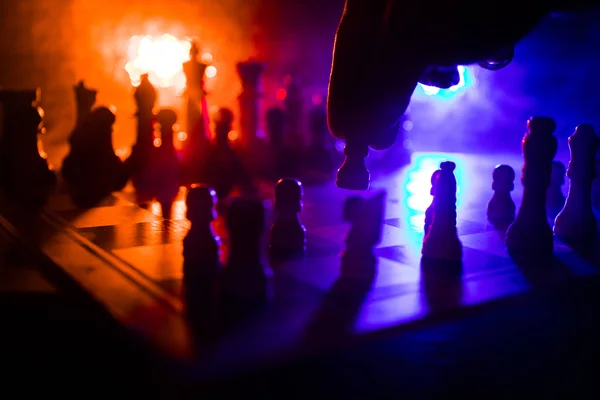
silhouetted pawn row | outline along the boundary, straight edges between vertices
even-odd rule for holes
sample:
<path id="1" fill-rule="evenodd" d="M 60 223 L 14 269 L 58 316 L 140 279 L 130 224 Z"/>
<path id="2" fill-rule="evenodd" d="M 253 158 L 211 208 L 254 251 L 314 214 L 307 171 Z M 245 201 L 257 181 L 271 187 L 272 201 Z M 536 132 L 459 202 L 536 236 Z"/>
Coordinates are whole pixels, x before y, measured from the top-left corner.
<path id="1" fill-rule="evenodd" d="M 445 161 L 440 164 L 440 169 L 434 184 L 434 199 L 432 203 L 433 211 L 430 215 L 430 222 L 423 240 L 422 255 L 424 259 L 435 260 L 454 263 L 460 263 L 462 259 L 462 245 L 459 239 L 456 226 L 457 222 L 456 203 L 456 194 L 457 186 L 454 172 L 456 165 L 450 161 Z"/>
<path id="2" fill-rule="evenodd" d="M 385 193 L 381 192 L 370 199 L 364 199 L 358 196 L 354 196 L 347 198 L 344 204 L 343 215 L 343 220 L 352 224 L 346 239 L 346 247 L 341 258 L 341 276 L 346 279 L 372 281 L 375 277 L 377 260 L 373 250 L 375 245 L 380 242 L 384 213 L 385 197 Z"/>
<path id="3" fill-rule="evenodd" d="M 186 298 L 197 306 L 202 304 L 206 307 L 215 306 L 228 315 L 262 303 L 269 297 L 271 269 L 263 261 L 261 245 L 265 222 L 265 207 L 259 199 L 237 198 L 231 200 L 226 218 L 226 226 L 228 233 L 228 255 L 226 265 L 222 269 L 220 262 L 220 240 L 212 231 L 211 223 L 215 217 L 214 213 L 216 194 L 213 190 L 205 186 L 194 186 L 189 191 L 186 200 L 188 209 L 187 216 L 192 225 L 184 240 L 184 275 Z"/>
<path id="4" fill-rule="evenodd" d="M 505 229 L 514 221 L 515 217 L 516 206 L 510 194 L 514 189 L 515 172 L 513 168 L 507 165 L 497 165 L 494 170 L 493 175 L 493 182 L 492 187 L 494 194 L 487 207 L 487 217 L 494 227 L 501 229 Z"/>
<path id="5" fill-rule="evenodd" d="M 275 189 L 275 205 L 276 217 L 270 233 L 269 254 L 273 265 L 278 264 L 280 262 L 304 256 L 306 249 L 306 230 L 300 219 L 299 214 L 302 210 L 302 205 L 303 190 L 302 185 L 298 180 L 287 178 L 279 180 Z"/>
<path id="6" fill-rule="evenodd" d="M 592 201 L 592 186 L 595 175 L 595 156 L 599 146 L 599 140 L 592 125 L 582 124 L 577 127 L 574 134 L 569 137 L 570 159 L 569 166 L 566 173 L 570 180 L 568 195 L 564 207 L 556 217 L 554 225 L 554 234 L 564 242 L 574 247 L 587 248 L 593 244 L 597 231 L 597 221 L 593 212 Z"/>

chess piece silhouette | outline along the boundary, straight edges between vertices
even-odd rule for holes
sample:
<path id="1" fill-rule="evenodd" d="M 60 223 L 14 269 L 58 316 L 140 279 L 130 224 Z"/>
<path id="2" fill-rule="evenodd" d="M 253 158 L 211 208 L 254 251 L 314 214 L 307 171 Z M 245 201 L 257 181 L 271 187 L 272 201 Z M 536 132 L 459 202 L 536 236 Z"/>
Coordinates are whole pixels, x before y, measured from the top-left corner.
<path id="1" fill-rule="evenodd" d="M 585 248 L 593 244 L 597 233 L 597 223 L 592 206 L 592 184 L 595 177 L 595 156 L 599 146 L 599 140 L 592 125 L 582 124 L 577 127 L 574 134 L 570 136 L 568 142 L 571 155 L 567 175 L 570 180 L 568 196 L 563 209 L 556 217 L 553 231 L 559 239 L 571 246 Z"/>
<path id="2" fill-rule="evenodd" d="M 303 256 L 306 249 L 306 230 L 300 220 L 299 215 L 302 209 L 302 202 L 303 190 L 302 185 L 298 180 L 287 178 L 279 180 L 275 189 L 275 208 L 277 215 L 273 226 L 271 227 L 269 251 L 271 256 L 272 264 L 283 261 Z"/>
<path id="3" fill-rule="evenodd" d="M 56 176 L 49 168 L 46 158 L 40 150 L 40 136 L 44 133 L 43 120 L 43 111 L 39 105 L 41 92 L 37 90 L 15 91 L 6 90 L 0 91 L 0 183 L 7 194 L 18 200 L 20 204 L 36 209 L 44 205 L 56 185 Z"/>
<path id="4" fill-rule="evenodd" d="M 208 185 L 213 188 L 216 192 L 219 203 L 222 204 L 232 191 L 236 185 L 243 185 L 246 181 L 246 175 L 242 163 L 237 155 L 231 147 L 228 136 L 232 129 L 233 117 L 233 112 L 226 108 L 221 108 L 215 115 L 214 121 L 215 125 L 215 142 L 211 147 L 207 159 L 207 169 L 206 174 Z"/>
<path id="5" fill-rule="evenodd" d="M 334 169 L 331 138 L 327 124 L 327 118 L 325 104 L 321 103 L 316 105 L 309 110 L 308 117 L 309 133 L 311 138 L 310 145 L 308 149 L 308 159 L 311 167 L 317 171 L 323 174 L 325 178 L 329 178 Z"/>
<path id="6" fill-rule="evenodd" d="M 161 140 L 160 145 L 155 150 L 152 157 L 152 177 L 154 188 L 154 194 L 161 207 L 163 218 L 168 219 L 171 217 L 172 206 L 179 192 L 181 178 L 179 160 L 173 141 L 174 126 L 177 121 L 177 116 L 176 112 L 170 109 L 160 109 L 156 116 L 156 120 L 160 127 Z"/>
<path id="7" fill-rule="evenodd" d="M 183 158 L 183 163 L 184 183 L 191 183 L 198 182 L 203 180 L 202 172 L 203 168 L 197 166 L 206 156 L 207 149 L 209 145 L 210 126 L 205 86 L 205 72 L 208 65 L 198 60 L 200 53 L 200 48 L 197 42 L 192 42 L 190 49 L 190 59 L 183 64 L 183 70 L 186 77 L 187 119 L 187 139 L 183 144 L 182 154 Z"/>
<path id="8" fill-rule="evenodd" d="M 236 308 L 256 305 L 260 304 L 270 296 L 270 287 L 269 283 L 272 272 L 264 263 L 262 251 L 262 237 L 265 226 L 265 209 L 261 200 L 241 197 L 232 199 L 227 212 L 226 222 L 229 244 L 229 251 L 227 263 L 222 275 L 222 290 L 225 300 Z"/>
<path id="9" fill-rule="evenodd" d="M 92 207 L 113 192 L 123 189 L 129 178 L 129 173 L 124 163 L 116 156 L 112 144 L 112 128 L 115 121 L 115 114 L 106 107 L 97 107 L 85 119 L 80 127 L 87 140 L 71 148 L 63 163 L 62 174 L 69 187 L 69 191 L 73 200 L 78 207 L 83 208 Z"/>
<path id="10" fill-rule="evenodd" d="M 426 210 L 425 215 L 424 232 L 426 235 L 433 219 L 435 199 L 436 190 L 435 190 L 438 177 L 441 170 L 439 169 L 432 174 L 431 179 L 431 184 L 430 195 L 433 196 L 432 201 L 430 205 Z"/>
<path id="11" fill-rule="evenodd" d="M 90 113 L 96 101 L 97 95 L 97 90 L 88 88 L 85 86 L 84 81 L 79 81 L 73 88 L 75 96 L 76 106 L 76 121 L 75 126 L 69 138 L 69 142 L 70 146 L 78 146 L 78 141 L 85 141 L 86 139 L 84 134 L 85 132 L 79 128 Z"/>
<path id="12" fill-rule="evenodd" d="M 457 219 L 456 208 L 456 194 L 457 186 L 454 172 L 456 165 L 450 161 L 445 161 L 440 164 L 440 171 L 435 183 L 435 195 L 433 205 L 433 217 L 427 233 L 423 240 L 422 253 L 423 259 L 438 260 L 460 263 L 462 259 L 462 245 L 458 236 L 456 226 Z"/>
<path id="13" fill-rule="evenodd" d="M 136 118 L 137 116 L 137 128 L 136 143 L 132 148 L 132 152 L 128 162 L 132 177 L 132 182 L 136 190 L 136 196 L 138 204 L 143 204 L 149 202 L 152 197 L 153 178 L 151 172 L 151 166 L 154 150 L 154 108 L 157 98 L 156 90 L 150 81 L 148 74 L 143 74 L 139 85 L 134 92 L 134 97 L 137 107 Z"/>
<path id="14" fill-rule="evenodd" d="M 285 117 L 285 113 L 281 108 L 273 107 L 268 109 L 265 115 L 265 120 L 266 130 L 270 145 L 271 167 L 268 173 L 269 177 L 276 180 L 282 176 L 294 176 L 291 170 L 288 166 L 289 161 L 284 136 L 286 119 Z"/>
<path id="15" fill-rule="evenodd" d="M 546 207 L 550 218 L 554 219 L 565 205 L 565 197 L 562 190 L 562 187 L 565 183 L 566 168 L 560 161 L 552 161 L 552 172 L 551 179 L 546 198 Z"/>
<path id="16" fill-rule="evenodd" d="M 184 282 L 184 289 L 187 299 L 199 306 L 208 305 L 215 294 L 216 287 L 220 271 L 220 239 L 213 231 L 211 224 L 215 217 L 216 194 L 212 189 L 206 186 L 193 185 L 188 192 L 186 199 L 186 216 L 192 225 L 183 241 L 183 250 L 184 262 L 183 266 Z"/>
<path id="17" fill-rule="evenodd" d="M 592 189 L 592 199 L 593 207 L 598 211 L 600 211 L 600 157 L 595 158 L 595 178 L 593 182 Z"/>
<path id="18" fill-rule="evenodd" d="M 493 182 L 492 187 L 494 194 L 487 207 L 487 217 L 494 227 L 501 229 L 505 229 L 514 221 L 515 217 L 516 206 L 510 194 L 514 189 L 515 172 L 513 168 L 507 165 L 497 165 L 494 170 L 493 175 Z"/>
<path id="19" fill-rule="evenodd" d="M 347 279 L 360 280 L 372 282 L 375 276 L 376 272 L 377 259 L 374 254 L 374 246 L 380 241 L 383 221 L 385 198 L 386 193 L 382 192 L 370 199 L 365 199 L 355 196 L 347 198 L 344 204 L 343 217 L 344 221 L 350 222 L 351 226 L 346 239 L 346 248 L 343 253 L 341 259 L 341 276 Z"/>
<path id="20" fill-rule="evenodd" d="M 554 246 L 554 239 L 552 230 L 549 225 L 547 218 L 546 205 L 546 194 L 550 183 L 552 171 L 552 163 L 557 150 L 557 139 L 553 134 L 556 127 L 554 120 L 547 117 L 531 117 L 527 123 L 528 131 L 525 135 L 522 142 L 523 155 L 525 160 L 522 171 L 523 196 L 521 206 L 515 220 L 509 227 L 506 234 L 506 244 L 510 255 L 517 259 L 527 260 L 533 258 L 547 257 L 551 256 Z"/>

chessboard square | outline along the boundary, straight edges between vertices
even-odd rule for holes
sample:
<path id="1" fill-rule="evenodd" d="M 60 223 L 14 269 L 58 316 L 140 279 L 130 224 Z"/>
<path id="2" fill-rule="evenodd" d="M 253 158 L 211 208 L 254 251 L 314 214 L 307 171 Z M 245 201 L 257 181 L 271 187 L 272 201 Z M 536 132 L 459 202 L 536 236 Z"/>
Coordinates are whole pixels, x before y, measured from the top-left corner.
<path id="1" fill-rule="evenodd" d="M 386 225 L 393 226 L 397 228 L 403 228 L 405 225 L 401 218 L 389 218 L 384 221 L 385 226 Z"/>
<path id="2" fill-rule="evenodd" d="M 505 234 L 503 231 L 495 230 L 489 230 L 489 231 L 473 234 L 463 235 L 459 236 L 464 248 L 476 249 L 491 254 L 499 256 L 507 256 L 507 251 L 505 243 Z"/>
<path id="3" fill-rule="evenodd" d="M 307 249 L 306 254 L 308 258 L 339 255 L 344 248 L 344 244 L 324 238 L 312 235 L 311 233 L 307 233 Z"/>
<path id="4" fill-rule="evenodd" d="M 382 247 L 376 248 L 374 251 L 375 255 L 381 259 L 386 259 L 398 263 L 410 266 L 418 270 L 421 257 L 421 244 L 418 242 L 413 242 L 408 244 L 402 245 Z"/>
<path id="5" fill-rule="evenodd" d="M 360 311 L 355 324 L 355 331 L 358 333 L 364 333 L 381 329 L 394 327 L 424 317 L 428 312 L 428 306 L 423 300 L 422 294 L 418 291 L 412 291 L 401 295 L 387 298 L 377 301 L 370 301 L 364 304 Z"/>
<path id="6" fill-rule="evenodd" d="M 468 278 L 474 275 L 483 275 L 494 274 L 500 271 L 512 270 L 516 269 L 515 265 L 508 255 L 499 255 L 487 252 L 486 250 L 480 250 L 467 247 L 463 247 L 463 256 L 462 260 L 463 270 L 463 277 Z"/>
<path id="7" fill-rule="evenodd" d="M 151 212 L 133 205 L 131 206 L 97 207 L 92 209 L 73 212 L 63 212 L 57 213 L 61 218 L 69 222 L 77 228 L 88 228 L 92 227 L 116 225 L 126 223 L 135 223 L 155 221 L 162 219 Z"/>
<path id="8" fill-rule="evenodd" d="M 183 242 L 176 242 L 167 244 L 148 246 L 143 246 L 112 250 L 115 255 L 143 274 L 154 280 L 181 279 L 183 276 Z"/>
<path id="9" fill-rule="evenodd" d="M 126 223 L 118 225 L 81 228 L 79 232 L 97 245 L 105 250 L 121 249 L 125 248 L 143 246 L 148 246 L 171 243 L 177 241 L 182 241 L 188 230 L 179 224 L 164 220 L 160 221 L 156 221 L 136 223 Z"/>
<path id="10" fill-rule="evenodd" d="M 415 235 L 411 232 L 394 226 L 384 224 L 382 227 L 380 240 L 376 247 L 387 247 L 392 246 L 405 245 L 409 243 L 414 242 L 417 235 Z"/>
<path id="11" fill-rule="evenodd" d="M 338 224 L 334 225 L 316 227 L 311 229 L 307 228 L 311 233 L 314 237 L 323 238 L 335 243 L 342 244 L 344 243 L 350 229 L 350 224 Z"/>
<path id="12" fill-rule="evenodd" d="M 486 276 L 473 279 L 463 280 L 462 297 L 462 304 L 466 306 L 478 304 L 516 295 L 530 290 L 530 285 L 524 275 L 517 267 L 510 271 L 500 274 Z"/>
<path id="13" fill-rule="evenodd" d="M 459 235 L 467 235 L 480 233 L 495 230 L 493 226 L 487 222 L 481 223 L 483 222 L 477 222 L 470 220 L 462 219 L 457 220 L 457 231 Z"/>
<path id="14" fill-rule="evenodd" d="M 374 288 L 382 288 L 392 286 L 417 283 L 420 281 L 421 275 L 420 269 L 384 258 L 378 258 L 377 272 L 374 284 Z"/>

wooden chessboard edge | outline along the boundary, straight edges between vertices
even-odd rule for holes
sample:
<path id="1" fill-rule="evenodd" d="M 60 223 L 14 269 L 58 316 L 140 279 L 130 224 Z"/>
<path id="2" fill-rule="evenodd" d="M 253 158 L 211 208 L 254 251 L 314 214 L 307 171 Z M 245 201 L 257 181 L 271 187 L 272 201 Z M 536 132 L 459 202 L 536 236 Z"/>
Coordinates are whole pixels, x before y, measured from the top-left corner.
<path id="1" fill-rule="evenodd" d="M 73 296 L 80 301 L 85 301 L 96 309 L 101 310 L 107 319 L 126 329 L 130 337 L 145 344 L 146 348 L 161 359 L 177 363 L 188 363 L 194 359 L 193 338 L 184 315 L 165 304 L 114 268 L 107 262 L 73 240 L 68 234 L 56 230 L 40 217 L 32 217 L 32 212 L 20 219 L 14 208 L 10 214 L 2 212 L 6 202 L 2 201 L 0 205 L 0 228 L 6 231 L 18 246 L 31 255 L 50 281 Z M 42 245 L 24 235 L 19 223 L 31 223 L 36 222 L 36 229 L 50 229 L 54 230 L 48 243 Z"/>

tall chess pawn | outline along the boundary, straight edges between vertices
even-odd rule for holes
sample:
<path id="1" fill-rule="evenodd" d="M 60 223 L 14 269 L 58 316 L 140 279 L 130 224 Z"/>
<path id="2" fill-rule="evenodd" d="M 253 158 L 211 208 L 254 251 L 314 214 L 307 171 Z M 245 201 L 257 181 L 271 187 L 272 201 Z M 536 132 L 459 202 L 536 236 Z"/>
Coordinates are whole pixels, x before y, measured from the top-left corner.
<path id="1" fill-rule="evenodd" d="M 263 242 L 262 238 L 265 226 L 265 208 L 261 200 L 250 198 L 234 198 L 229 205 L 227 212 L 226 225 L 228 231 L 229 247 L 228 261 L 222 276 L 222 285 L 223 295 L 229 304 L 242 305 L 248 305 L 260 303 L 269 296 L 269 282 L 272 271 L 263 262 L 262 246 Z"/>
<path id="2" fill-rule="evenodd" d="M 546 203 L 547 211 L 550 218 L 554 219 L 563 208 L 565 204 L 565 197 L 562 190 L 562 186 L 565 184 L 565 179 L 566 169 L 563 163 L 556 161 L 552 161 L 552 172 L 550 184 L 547 192 Z"/>
<path id="3" fill-rule="evenodd" d="M 278 181 L 275 191 L 275 210 L 277 214 L 275 221 L 271 229 L 270 236 L 270 243 L 269 248 L 272 259 L 282 261 L 295 258 L 304 255 L 306 248 L 306 230 L 299 217 L 302 207 L 303 188 L 301 182 L 295 179 L 285 178 Z"/>
<path id="4" fill-rule="evenodd" d="M 435 200 L 436 186 L 436 182 L 439 176 L 441 170 L 439 169 L 432 174 L 431 179 L 431 184 L 430 195 L 433 196 L 432 201 L 430 205 L 426 210 L 425 214 L 424 233 L 426 235 L 433 219 L 434 208 Z"/>
<path id="5" fill-rule="evenodd" d="M 487 207 L 487 217 L 494 227 L 501 229 L 506 229 L 515 219 L 516 206 L 510 194 L 514 189 L 515 172 L 513 168 L 507 165 L 497 165 L 494 170 L 493 175 L 493 182 L 492 187 L 494 194 Z"/>
<path id="6" fill-rule="evenodd" d="M 152 176 L 154 187 L 154 194 L 161 206 L 162 214 L 163 218 L 170 219 L 173 204 L 179 192 L 181 178 L 179 160 L 174 144 L 174 126 L 177 121 L 177 115 L 175 111 L 171 109 L 161 109 L 156 116 L 156 120 L 160 126 L 161 142 L 160 146 L 155 150 L 152 161 Z"/>
<path id="7" fill-rule="evenodd" d="M 550 183 L 552 171 L 552 163 L 557 150 L 557 140 L 553 133 L 556 127 L 554 120 L 548 117 L 531 117 L 527 124 L 529 130 L 525 135 L 522 142 L 522 147 L 524 158 L 521 181 L 524 187 L 522 202 L 515 221 L 509 226 L 506 236 L 506 245 L 510 254 L 514 256 L 548 256 L 552 254 L 553 248 L 553 233 L 547 219 L 546 204 L 546 194 Z"/>
<path id="8" fill-rule="evenodd" d="M 592 184 L 595 177 L 595 157 L 599 144 L 599 140 L 592 125 L 582 124 L 577 127 L 574 134 L 570 136 L 568 141 L 571 157 L 567 171 L 567 175 L 570 180 L 568 196 L 564 207 L 555 219 L 554 232 L 557 237 L 568 244 L 585 246 L 591 244 L 597 232 L 597 221 L 593 212 L 591 199 L 592 191 Z"/>
<path id="9" fill-rule="evenodd" d="M 456 165 L 450 161 L 445 161 L 440 164 L 440 171 L 435 184 L 435 200 L 433 206 L 433 219 L 426 235 L 423 241 L 422 252 L 423 258 L 434 260 L 438 260 L 454 262 L 461 262 L 462 258 L 462 244 L 458 237 L 456 225 L 457 216 L 456 211 L 456 195 L 457 185 L 454 173 Z"/>
<path id="10" fill-rule="evenodd" d="M 184 286 L 187 296 L 204 299 L 214 291 L 220 270 L 220 238 L 216 236 L 211 225 L 215 217 L 215 208 L 216 196 L 215 191 L 206 186 L 193 185 L 188 192 L 186 199 L 186 216 L 192 225 L 183 241 L 183 250 L 184 262 L 183 266 Z"/>

